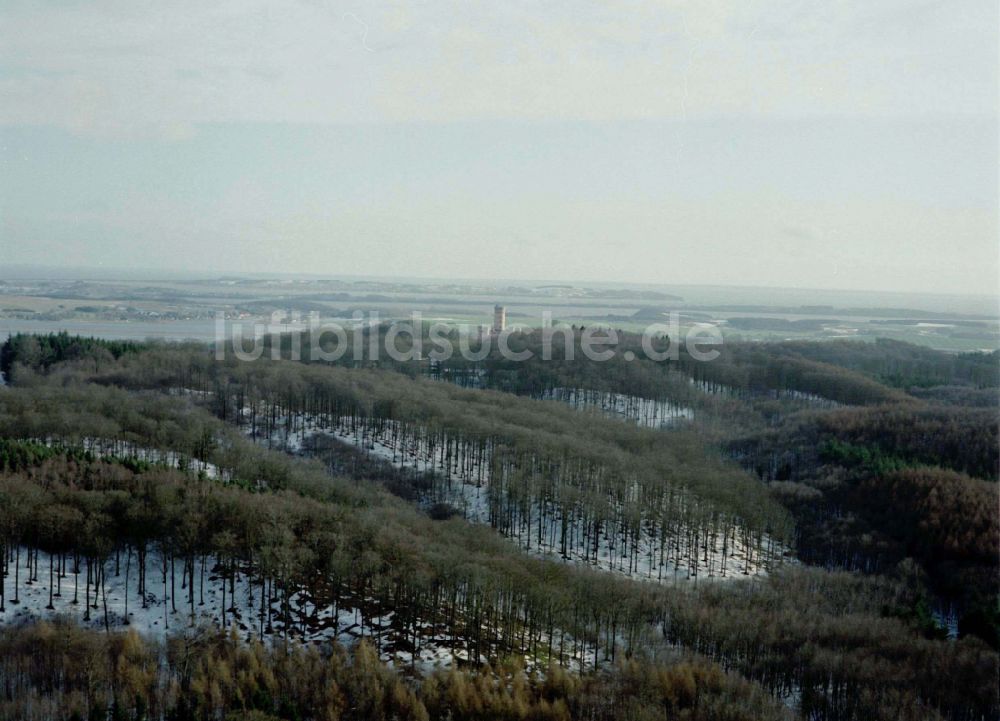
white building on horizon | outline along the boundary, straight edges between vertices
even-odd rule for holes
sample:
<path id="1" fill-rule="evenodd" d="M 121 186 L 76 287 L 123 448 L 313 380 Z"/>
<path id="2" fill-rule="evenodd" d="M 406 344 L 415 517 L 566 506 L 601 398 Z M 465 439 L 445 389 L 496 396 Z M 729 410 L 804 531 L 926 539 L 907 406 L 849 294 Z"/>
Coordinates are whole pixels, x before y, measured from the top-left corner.
<path id="1" fill-rule="evenodd" d="M 491 330 L 493 335 L 499 335 L 506 327 L 506 310 L 504 306 L 498 304 L 494 306 L 493 323 Z"/>

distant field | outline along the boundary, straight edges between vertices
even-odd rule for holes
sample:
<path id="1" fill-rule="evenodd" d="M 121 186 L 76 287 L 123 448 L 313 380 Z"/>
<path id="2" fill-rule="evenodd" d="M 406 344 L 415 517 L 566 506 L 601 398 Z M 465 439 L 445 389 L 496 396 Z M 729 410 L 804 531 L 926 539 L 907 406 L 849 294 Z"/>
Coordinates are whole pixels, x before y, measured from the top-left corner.
<path id="1" fill-rule="evenodd" d="M 682 332 L 696 322 L 717 325 L 728 339 L 769 341 L 890 338 L 946 351 L 974 351 L 1000 348 L 996 302 L 976 297 L 916 296 L 847 292 L 695 287 L 662 291 L 629 287 L 511 284 L 410 282 L 373 280 L 221 278 L 208 280 L 14 280 L 0 281 L 0 333 L 62 330 L 110 338 L 212 339 L 216 315 L 221 312 L 230 320 L 248 322 L 297 313 L 303 318 L 313 311 L 328 319 L 378 315 L 380 320 L 405 319 L 418 310 L 426 321 L 475 326 L 491 323 L 494 303 L 506 306 L 509 327 L 541 327 L 546 312 L 554 324 L 601 325 L 639 333 L 654 323 L 668 323 L 670 312 L 679 312 Z"/>

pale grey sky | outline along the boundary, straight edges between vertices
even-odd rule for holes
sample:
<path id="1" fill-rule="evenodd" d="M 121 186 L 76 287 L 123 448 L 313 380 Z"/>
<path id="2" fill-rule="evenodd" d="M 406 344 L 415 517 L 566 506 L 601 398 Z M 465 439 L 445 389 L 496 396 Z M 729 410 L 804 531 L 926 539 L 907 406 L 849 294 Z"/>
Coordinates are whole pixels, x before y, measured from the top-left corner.
<path id="1" fill-rule="evenodd" d="M 355 2 L 34 3 L 7 0 L 0 9 L 0 262 L 135 268 L 571 279 L 996 293 L 998 272 L 997 172 L 998 12 L 995 2 L 816 2 L 467 3 L 450 0 L 384 5 Z"/>

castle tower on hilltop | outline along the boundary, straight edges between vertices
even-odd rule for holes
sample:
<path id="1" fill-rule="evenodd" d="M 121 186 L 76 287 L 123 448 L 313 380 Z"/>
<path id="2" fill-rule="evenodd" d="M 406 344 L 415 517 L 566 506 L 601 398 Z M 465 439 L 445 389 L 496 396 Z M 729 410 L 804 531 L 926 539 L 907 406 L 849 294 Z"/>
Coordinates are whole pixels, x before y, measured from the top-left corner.
<path id="1" fill-rule="evenodd" d="M 493 324 L 491 330 L 492 334 L 497 335 L 501 333 L 506 327 L 506 310 L 504 306 L 495 304 L 493 318 Z"/>

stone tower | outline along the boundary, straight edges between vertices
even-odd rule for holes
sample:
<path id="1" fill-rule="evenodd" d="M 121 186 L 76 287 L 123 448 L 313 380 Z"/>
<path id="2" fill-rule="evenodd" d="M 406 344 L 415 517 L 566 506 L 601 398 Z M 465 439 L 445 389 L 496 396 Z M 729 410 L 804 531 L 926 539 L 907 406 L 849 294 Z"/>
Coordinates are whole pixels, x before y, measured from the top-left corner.
<path id="1" fill-rule="evenodd" d="M 496 335 L 502 332 L 506 327 L 506 310 L 504 306 L 495 304 L 493 318 L 492 333 Z"/>

